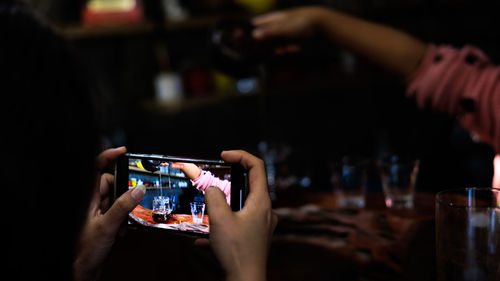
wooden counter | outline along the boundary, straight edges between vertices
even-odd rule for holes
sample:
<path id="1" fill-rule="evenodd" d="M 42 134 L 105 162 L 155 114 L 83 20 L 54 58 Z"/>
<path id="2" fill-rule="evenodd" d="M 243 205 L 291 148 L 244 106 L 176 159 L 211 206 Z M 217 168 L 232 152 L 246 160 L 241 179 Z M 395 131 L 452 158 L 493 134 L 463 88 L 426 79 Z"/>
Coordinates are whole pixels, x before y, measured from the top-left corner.
<path id="1" fill-rule="evenodd" d="M 295 192 L 275 210 L 280 219 L 274 237 L 269 260 L 269 280 L 420 280 L 435 280 L 434 204 L 434 194 L 419 193 L 415 197 L 415 208 L 411 210 L 393 210 L 385 207 L 383 195 L 379 193 L 369 193 L 366 197 L 366 208 L 355 210 L 344 210 L 337 208 L 335 197 L 331 192 L 305 193 Z M 287 201 L 292 206 L 285 206 Z M 295 197 L 298 202 L 291 199 Z"/>
<path id="2" fill-rule="evenodd" d="M 270 248 L 268 263 L 268 281 L 338 280 L 370 280 L 374 281 L 409 280 L 430 281 L 435 279 L 434 198 L 434 194 L 416 194 L 415 209 L 411 211 L 399 211 L 389 210 L 385 207 L 382 193 L 367 194 L 367 207 L 361 210 L 339 210 L 332 192 L 305 192 L 295 191 L 287 195 L 281 193 L 282 202 L 278 202 L 275 210 L 280 219 Z M 194 245 L 195 237 L 174 235 L 167 231 L 163 232 L 130 231 L 126 236 L 119 238 L 103 271 L 101 280 L 211 280 L 216 281 L 224 280 L 223 274 L 210 248 L 198 247 Z M 139 210 L 135 215 L 147 221 L 148 209 Z M 186 215 L 176 215 L 173 219 L 183 221 Z"/>
<path id="3" fill-rule="evenodd" d="M 209 219 L 207 215 L 204 215 L 202 224 L 198 224 L 193 222 L 191 215 L 183 214 L 170 214 L 166 223 L 159 223 L 154 221 L 152 215 L 152 210 L 144 207 L 139 204 L 131 213 L 129 216 L 131 220 L 138 224 L 145 226 L 150 226 L 158 228 L 172 230 L 176 230 L 193 231 L 203 233 L 209 233 Z"/>

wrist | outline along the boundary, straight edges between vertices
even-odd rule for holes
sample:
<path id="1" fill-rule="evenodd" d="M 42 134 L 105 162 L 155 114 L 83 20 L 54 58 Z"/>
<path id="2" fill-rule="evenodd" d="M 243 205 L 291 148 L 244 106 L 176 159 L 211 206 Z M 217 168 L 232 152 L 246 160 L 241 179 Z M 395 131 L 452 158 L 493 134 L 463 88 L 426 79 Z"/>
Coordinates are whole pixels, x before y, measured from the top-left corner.
<path id="1" fill-rule="evenodd" d="M 237 263 L 232 266 L 226 270 L 226 281 L 266 281 L 266 264 L 267 264 L 265 260 L 261 260 L 253 262 L 248 261 L 247 259 L 247 263 Z"/>
<path id="2" fill-rule="evenodd" d="M 322 35 L 331 33 L 334 28 L 335 28 L 337 20 L 339 13 L 332 9 L 327 9 L 317 7 L 319 8 L 311 8 L 314 10 L 311 14 L 311 21 L 314 32 L 318 34 L 322 34 Z"/>
<path id="3" fill-rule="evenodd" d="M 265 270 L 257 270 L 253 271 L 249 270 L 245 272 L 233 273 L 228 273 L 225 280 L 228 281 L 265 281 L 266 279 L 266 274 Z"/>
<path id="4" fill-rule="evenodd" d="M 80 259 L 76 259 L 73 263 L 73 277 L 75 281 L 87 281 L 92 280 L 91 275 L 85 270 L 83 265 Z"/>
<path id="5" fill-rule="evenodd" d="M 74 281 L 93 281 L 98 280 L 100 273 L 100 269 L 95 269 L 93 270 L 88 267 L 88 262 L 83 261 L 81 258 L 76 258 L 74 262 L 73 263 L 73 275 Z"/>

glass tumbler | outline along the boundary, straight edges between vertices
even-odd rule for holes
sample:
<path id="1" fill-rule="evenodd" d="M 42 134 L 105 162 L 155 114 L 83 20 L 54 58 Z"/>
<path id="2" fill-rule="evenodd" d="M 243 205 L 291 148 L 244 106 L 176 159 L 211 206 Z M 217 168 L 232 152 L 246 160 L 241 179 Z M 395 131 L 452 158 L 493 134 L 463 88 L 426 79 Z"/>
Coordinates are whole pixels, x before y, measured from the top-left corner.
<path id="1" fill-rule="evenodd" d="M 379 163 L 380 172 L 384 195 L 385 203 L 388 208 L 405 209 L 412 209 L 414 206 L 414 197 L 416 181 L 418 176 L 420 160 L 403 160 L 395 155 Z"/>
<path id="2" fill-rule="evenodd" d="M 500 281 L 500 189 L 484 188 L 464 188 L 439 192 L 436 196 L 436 242 L 437 276 L 439 281 L 484 281 Z"/>
<path id="3" fill-rule="evenodd" d="M 198 224 L 202 224 L 203 222 L 204 211 L 205 209 L 205 204 L 201 202 L 192 202 L 190 203 L 192 218 L 193 222 Z"/>
<path id="4" fill-rule="evenodd" d="M 368 160 L 358 158 L 350 156 L 344 156 L 342 161 L 333 165 L 331 180 L 334 187 L 334 191 L 339 207 L 344 208 L 363 208 L 365 205 L 365 198 L 367 175 Z"/>

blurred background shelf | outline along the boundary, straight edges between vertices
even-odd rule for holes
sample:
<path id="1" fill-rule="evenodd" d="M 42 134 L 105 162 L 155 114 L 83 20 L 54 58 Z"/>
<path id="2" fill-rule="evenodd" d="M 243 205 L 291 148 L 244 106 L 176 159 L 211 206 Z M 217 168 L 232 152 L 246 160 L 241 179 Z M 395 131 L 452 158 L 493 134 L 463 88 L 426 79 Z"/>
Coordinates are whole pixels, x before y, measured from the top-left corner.
<path id="1" fill-rule="evenodd" d="M 259 94 L 253 94 L 249 95 L 232 95 L 219 97 L 217 96 L 198 98 L 192 98 L 178 101 L 174 102 L 161 102 L 154 100 L 147 100 L 142 103 L 142 107 L 145 111 L 156 114 L 178 114 L 184 112 L 191 111 L 195 111 L 203 108 L 216 107 L 214 106 L 226 105 L 229 103 L 235 103 L 255 101 L 259 98 Z"/>
<path id="2" fill-rule="evenodd" d="M 223 14 L 219 15 L 201 16 L 183 20 L 169 21 L 164 21 L 160 23 L 149 21 L 145 21 L 140 23 L 120 24 L 113 24 L 93 25 L 87 26 L 79 24 L 63 25 L 54 25 L 54 28 L 63 34 L 68 40 L 86 40 L 120 36 L 131 36 L 141 34 L 149 34 L 155 31 L 174 32 L 186 31 L 198 29 L 208 29 L 213 27 L 219 21 L 224 18 L 231 17 L 235 17 L 235 15 L 230 15 Z"/>
<path id="3" fill-rule="evenodd" d="M 84 27 L 80 13 L 85 0 L 70 1 L 55 0 L 46 1 L 28 0 L 37 4 L 40 11 L 73 45 L 100 97 L 98 112 L 104 143 L 108 146 L 126 145 L 133 152 L 197 156 L 209 159 L 218 156 L 223 149 L 241 148 L 263 157 L 267 154 L 276 156 L 274 165 L 278 174 L 287 172 L 299 178 L 311 178 L 311 190 L 330 190 L 328 162 L 346 153 L 356 152 L 373 155 L 385 149 L 408 148 L 422 154 L 423 160 L 420 188 L 430 190 L 447 186 L 468 185 L 485 186 L 490 184 L 492 150 L 475 142 L 457 125 L 456 120 L 445 115 L 418 109 L 413 101 L 405 97 L 405 83 L 333 44 L 314 38 L 308 41 L 301 54 L 269 59 L 262 67 L 263 71 L 254 77 L 260 87 L 250 95 L 236 95 L 234 90 L 239 78 L 231 73 L 221 75 L 212 52 L 209 35 L 217 21 L 227 17 L 245 19 L 264 12 L 314 4 L 331 7 L 404 30 L 426 41 L 460 46 L 471 44 L 483 49 L 494 62 L 500 62 L 500 43 L 497 39 L 498 1 L 484 0 L 439 0 L 435 1 L 411 0 L 403 2 L 395 0 L 373 1 L 350 0 L 328 1 L 276 0 L 273 7 L 257 12 L 248 5 L 259 1 L 205 0 L 183 0 L 179 2 L 188 13 L 186 18 L 174 21 L 161 6 L 170 1 L 144 1 L 144 17 L 140 23 L 109 26 Z M 177 103 L 160 103 L 155 84 L 161 73 L 176 74 L 183 85 Z M 220 76 L 226 82 L 226 90 L 218 86 Z"/>
<path id="4" fill-rule="evenodd" d="M 222 19 L 230 17 L 234 18 L 240 16 L 242 17 L 246 15 L 239 13 L 234 14 L 223 14 L 203 16 L 194 17 L 184 20 L 175 20 L 177 21 L 168 20 L 161 26 L 168 31 L 179 31 L 193 29 L 208 28 L 212 28 Z"/>
<path id="5" fill-rule="evenodd" d="M 62 33 L 67 39 L 72 40 L 97 39 L 100 38 L 122 36 L 122 37 L 148 33 L 152 32 L 154 28 L 154 24 L 147 22 L 142 23 L 122 24 L 95 26 L 72 25 L 64 26 L 55 26 L 55 29 Z"/>
<path id="6" fill-rule="evenodd" d="M 137 167 L 129 166 L 129 170 L 132 172 L 148 174 L 153 175 L 163 176 L 172 178 L 185 179 L 189 179 L 189 178 L 185 176 L 175 175 L 177 174 L 163 173 L 158 171 L 154 172 L 148 171 Z"/>

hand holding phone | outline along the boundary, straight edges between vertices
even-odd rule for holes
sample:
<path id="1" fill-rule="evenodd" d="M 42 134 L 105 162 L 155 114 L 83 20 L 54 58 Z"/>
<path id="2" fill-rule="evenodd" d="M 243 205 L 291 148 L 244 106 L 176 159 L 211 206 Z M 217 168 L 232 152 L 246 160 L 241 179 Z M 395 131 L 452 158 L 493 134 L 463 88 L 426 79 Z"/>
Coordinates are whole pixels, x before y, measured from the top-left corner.
<path id="1" fill-rule="evenodd" d="M 207 209 L 204 200 L 204 191 L 214 185 L 224 193 L 227 205 L 234 211 L 240 210 L 246 197 L 247 191 L 247 179 L 245 169 L 238 163 L 229 163 L 222 160 L 208 160 L 152 154 L 138 154 L 128 153 L 117 159 L 115 171 L 115 198 L 137 186 L 144 185 L 146 189 L 144 197 L 136 208 L 130 213 L 128 222 L 129 226 L 150 229 L 164 230 L 187 233 L 196 235 L 207 236 L 209 232 L 209 221 L 210 213 Z"/>
<path id="2" fill-rule="evenodd" d="M 99 154 L 96 160 L 96 165 L 98 169 L 96 176 L 96 180 L 86 222 L 81 231 L 78 244 L 76 250 L 76 255 L 73 267 L 74 280 L 94 280 L 100 268 L 110 251 L 120 227 L 130 211 L 135 208 L 142 199 L 145 190 L 142 186 L 132 189 L 118 198 L 111 206 L 110 202 L 114 180 L 113 175 L 105 173 L 101 174 L 101 170 L 120 156 L 126 152 L 125 146 L 120 148 L 108 149 Z"/>
<path id="3" fill-rule="evenodd" d="M 271 209 L 271 203 L 268 191 L 267 180 L 263 161 L 244 151 L 226 151 L 221 154 L 222 159 L 230 163 L 239 163 L 248 170 L 249 192 L 243 208 L 237 212 L 233 212 L 226 203 L 224 195 L 218 188 L 207 188 L 205 198 L 210 215 L 210 235 L 209 242 L 226 274 L 226 280 L 234 281 L 249 280 L 266 280 L 266 265 L 268 249 L 271 241 L 271 237 L 277 223 L 277 217 Z M 195 242 L 199 245 L 207 244 L 207 239 L 199 239 Z"/>

